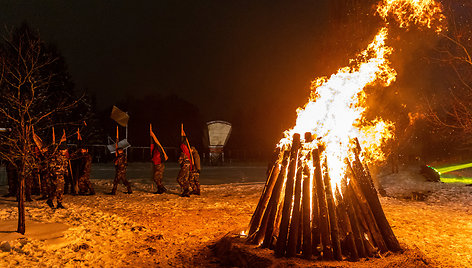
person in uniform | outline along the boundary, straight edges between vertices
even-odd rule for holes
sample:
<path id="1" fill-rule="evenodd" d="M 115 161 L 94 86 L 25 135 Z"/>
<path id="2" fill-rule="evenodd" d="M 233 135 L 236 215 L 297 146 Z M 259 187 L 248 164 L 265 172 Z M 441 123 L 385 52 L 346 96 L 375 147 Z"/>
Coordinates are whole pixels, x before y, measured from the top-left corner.
<path id="1" fill-rule="evenodd" d="M 114 161 L 115 169 L 115 177 L 113 182 L 113 186 L 112 190 L 110 194 L 115 196 L 118 184 L 122 181 L 123 183 L 127 188 L 127 193 L 130 194 L 132 193 L 131 187 L 129 182 L 128 182 L 126 178 L 127 160 L 126 156 L 123 151 L 121 148 L 117 150 L 117 156 L 116 156 Z"/>
<path id="2" fill-rule="evenodd" d="M 67 154 L 66 157 L 68 164 L 67 162 L 67 167 L 68 171 L 64 178 L 64 183 L 65 181 L 64 188 L 64 194 L 70 194 L 75 195 L 77 194 L 74 187 L 74 174 L 76 169 L 75 168 L 76 161 L 71 161 L 72 157 L 72 154 L 69 154 L 69 150 L 67 150 Z"/>
<path id="3" fill-rule="evenodd" d="M 92 183 L 90 181 L 90 177 L 92 162 L 92 156 L 88 153 L 88 149 L 84 148 L 81 148 L 80 151 L 81 158 L 80 159 L 80 166 L 78 182 L 79 194 L 83 195 L 85 194 L 94 195 L 95 193 Z"/>
<path id="4" fill-rule="evenodd" d="M 62 205 L 64 190 L 64 183 L 65 183 L 64 179 L 68 172 L 68 152 L 66 147 L 60 147 L 59 151 L 51 157 L 49 168 L 51 173 L 50 180 L 50 190 L 47 203 L 51 208 L 54 208 L 53 200 L 56 198 L 57 204 L 56 208 L 61 209 L 65 207 Z"/>
<path id="5" fill-rule="evenodd" d="M 182 193 L 181 196 L 184 197 L 190 197 L 190 189 L 189 178 L 191 167 L 192 169 L 190 158 L 191 156 L 189 151 L 187 147 L 182 143 L 180 147 L 182 151 L 178 160 L 178 164 L 179 163 L 181 167 L 177 177 L 177 181 L 179 185 L 180 185 L 182 189 Z"/>
<path id="6" fill-rule="evenodd" d="M 192 194 L 200 195 L 200 186 L 199 179 L 201 168 L 200 157 L 198 153 L 198 152 L 194 146 L 191 146 L 191 152 L 193 157 L 194 163 L 190 176 L 190 186 L 192 189 L 191 195 Z"/>
<path id="7" fill-rule="evenodd" d="M 151 151 L 151 161 L 153 165 L 153 180 L 156 185 L 157 189 L 156 194 L 161 194 L 166 192 L 167 190 L 164 186 L 162 182 L 163 175 L 165 167 L 165 158 L 163 150 L 160 146 L 153 142 L 150 147 Z"/>

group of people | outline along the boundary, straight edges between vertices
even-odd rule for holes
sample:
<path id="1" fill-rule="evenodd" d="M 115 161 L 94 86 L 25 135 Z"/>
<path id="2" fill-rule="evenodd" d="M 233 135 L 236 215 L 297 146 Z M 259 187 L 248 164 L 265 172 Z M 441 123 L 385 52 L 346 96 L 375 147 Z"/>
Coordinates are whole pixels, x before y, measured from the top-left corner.
<path id="1" fill-rule="evenodd" d="M 182 190 L 181 197 L 190 197 L 190 194 L 200 195 L 200 186 L 199 179 L 201 167 L 200 157 L 195 147 L 191 146 L 189 151 L 188 147 L 183 144 L 181 146 L 181 153 L 178 162 L 181 167 L 177 177 L 177 181 Z M 151 151 L 151 161 L 153 165 L 153 180 L 156 186 L 156 194 L 162 194 L 168 192 L 162 181 L 165 168 L 165 162 L 167 158 L 163 148 L 160 144 L 152 143 L 150 147 Z M 111 195 L 115 195 L 117 190 L 118 184 L 122 183 L 126 186 L 128 194 L 132 194 L 132 189 L 130 184 L 126 177 L 127 163 L 127 158 L 122 148 L 118 148 L 116 152 L 116 156 L 114 160 L 115 170 L 115 176 L 111 193 Z"/>
<path id="2" fill-rule="evenodd" d="M 95 191 L 90 179 L 91 168 L 92 164 L 92 157 L 86 148 L 80 148 L 71 153 L 66 146 L 60 145 L 53 150 L 44 149 L 34 154 L 35 160 L 27 161 L 27 166 L 24 170 L 25 184 L 25 201 L 32 201 L 32 195 L 40 195 L 39 200 L 47 200 L 47 204 L 52 208 L 64 208 L 62 202 L 64 194 L 94 195 Z M 200 189 L 199 178 L 201 167 L 199 154 L 193 145 L 189 151 L 186 146 L 181 146 L 182 151 L 178 161 L 181 167 L 177 177 L 177 181 L 182 189 L 181 197 L 189 197 L 191 194 L 200 195 Z M 151 144 L 151 161 L 153 165 L 153 180 L 157 188 L 156 194 L 162 194 L 168 191 L 162 182 L 167 157 L 162 147 Z M 122 183 L 126 186 L 128 195 L 132 193 L 131 185 L 126 177 L 127 163 L 127 157 L 123 150 L 119 148 L 114 159 L 115 171 L 115 176 L 112 189 L 110 194 L 115 195 L 117 190 L 118 184 Z M 18 169 L 19 163 L 14 163 L 8 162 L 6 165 L 8 184 L 8 192 L 4 197 L 16 196 L 18 199 L 19 185 L 19 176 Z M 54 204 L 54 199 L 56 202 L 56 207 Z"/>
<path id="3" fill-rule="evenodd" d="M 189 151 L 185 144 L 181 144 L 181 152 L 178 161 L 181 167 L 177 177 L 177 181 L 182 190 L 181 197 L 190 197 L 190 194 L 200 195 L 200 186 L 199 179 L 201 168 L 200 157 L 195 147 L 191 146 Z M 163 184 L 162 180 L 165 167 L 165 153 L 162 147 L 156 144 L 151 144 L 151 159 L 153 166 L 153 180 L 157 188 L 156 194 L 164 194 L 167 190 Z"/>
<path id="4" fill-rule="evenodd" d="M 61 145 L 49 149 L 45 148 L 35 151 L 25 163 L 23 170 L 23 174 L 25 181 L 25 197 L 26 201 L 32 201 L 32 195 L 38 195 L 42 196 L 37 200 L 47 200 L 47 204 L 52 208 L 64 208 L 62 202 L 64 193 L 69 193 L 69 188 L 71 193 L 76 194 L 96 194 L 90 180 L 90 175 L 92 160 L 91 156 L 86 148 L 81 148 L 70 154 L 67 146 Z M 18 162 L 14 163 L 8 162 L 6 166 L 8 185 L 8 192 L 4 197 L 14 196 L 19 197 L 19 183 L 20 175 L 18 171 L 21 164 Z M 56 207 L 53 202 L 56 199 Z"/>

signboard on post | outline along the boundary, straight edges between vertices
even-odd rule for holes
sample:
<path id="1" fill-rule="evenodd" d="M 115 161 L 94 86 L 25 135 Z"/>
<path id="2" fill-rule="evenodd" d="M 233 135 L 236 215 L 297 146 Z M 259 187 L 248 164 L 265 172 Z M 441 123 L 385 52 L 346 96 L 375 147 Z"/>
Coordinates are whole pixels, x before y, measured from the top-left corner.
<path id="1" fill-rule="evenodd" d="M 125 112 L 121 111 L 118 107 L 114 106 L 113 105 L 112 111 L 110 117 L 120 125 L 123 127 L 127 127 L 129 118 L 129 115 Z"/>
<path id="2" fill-rule="evenodd" d="M 224 153 L 223 149 L 227 142 L 231 133 L 232 127 L 231 123 L 224 121 L 211 121 L 207 123 L 208 135 L 209 141 L 210 163 L 213 165 L 222 164 L 224 161 Z"/>

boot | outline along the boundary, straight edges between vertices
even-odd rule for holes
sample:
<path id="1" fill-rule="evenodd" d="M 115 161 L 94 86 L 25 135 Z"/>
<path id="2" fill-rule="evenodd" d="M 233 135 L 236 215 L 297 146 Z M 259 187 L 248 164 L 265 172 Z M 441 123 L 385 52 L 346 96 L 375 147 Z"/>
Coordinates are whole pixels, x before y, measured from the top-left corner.
<path id="1" fill-rule="evenodd" d="M 58 202 L 57 205 L 57 209 L 65 209 L 65 207 L 61 204 L 63 203 Z"/>
<path id="2" fill-rule="evenodd" d="M 49 200 L 45 203 L 47 203 L 49 207 L 54 209 L 54 205 L 52 200 Z"/>
<path id="3" fill-rule="evenodd" d="M 157 191 L 156 194 L 162 194 L 168 191 L 167 190 L 164 186 L 159 186 Z"/>
<path id="4" fill-rule="evenodd" d="M 196 185 L 195 187 L 196 188 L 192 190 L 191 194 L 200 195 L 200 185 Z"/>
<path id="5" fill-rule="evenodd" d="M 114 185 L 112 189 L 111 193 L 108 194 L 112 195 L 116 195 L 117 186 Z"/>
<path id="6" fill-rule="evenodd" d="M 190 193 L 188 189 L 185 189 L 181 195 L 181 197 L 190 197 Z"/>
<path id="7" fill-rule="evenodd" d="M 91 188 L 88 195 L 95 195 L 96 194 L 93 188 Z"/>
<path id="8" fill-rule="evenodd" d="M 128 190 L 127 194 L 132 194 L 132 190 L 130 186 L 128 186 L 127 189 Z"/>

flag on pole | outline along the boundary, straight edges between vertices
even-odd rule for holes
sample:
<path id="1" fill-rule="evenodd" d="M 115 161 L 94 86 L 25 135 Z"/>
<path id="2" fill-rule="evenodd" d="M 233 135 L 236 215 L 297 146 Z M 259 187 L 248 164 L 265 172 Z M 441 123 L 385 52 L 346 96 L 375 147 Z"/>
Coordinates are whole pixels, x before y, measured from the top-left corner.
<path id="1" fill-rule="evenodd" d="M 129 115 L 125 112 L 124 112 L 117 107 L 115 106 L 113 106 L 110 118 L 114 120 L 120 125 L 124 127 L 125 127 L 128 125 Z"/>
<path id="2" fill-rule="evenodd" d="M 78 141 L 82 141 L 82 138 L 80 133 L 80 129 L 78 127 L 77 132 L 77 139 Z"/>
<path id="3" fill-rule="evenodd" d="M 116 134 L 115 149 L 115 155 L 118 156 L 118 149 L 119 133 L 119 128 L 117 124 L 116 129 Z"/>
<path id="4" fill-rule="evenodd" d="M 183 126 L 183 122 L 181 125 L 181 143 L 182 143 L 181 147 L 183 150 L 185 154 L 187 154 L 188 157 L 190 161 L 191 166 L 193 167 L 194 163 L 194 160 L 191 152 L 191 148 L 186 135 Z M 186 151 L 188 152 L 185 152 Z"/>
<path id="5" fill-rule="evenodd" d="M 66 133 L 64 128 L 63 130 L 63 134 L 60 140 L 60 143 L 67 142 L 67 138 Z"/>
<path id="6" fill-rule="evenodd" d="M 165 161 L 169 160 L 168 159 L 168 157 L 164 149 L 153 132 L 152 130 L 152 126 L 150 123 L 150 130 L 151 142 L 154 142 L 154 144 L 151 143 L 151 153 L 152 155 L 153 147 L 153 146 L 157 146 L 157 148 L 161 154 L 163 154 Z"/>

